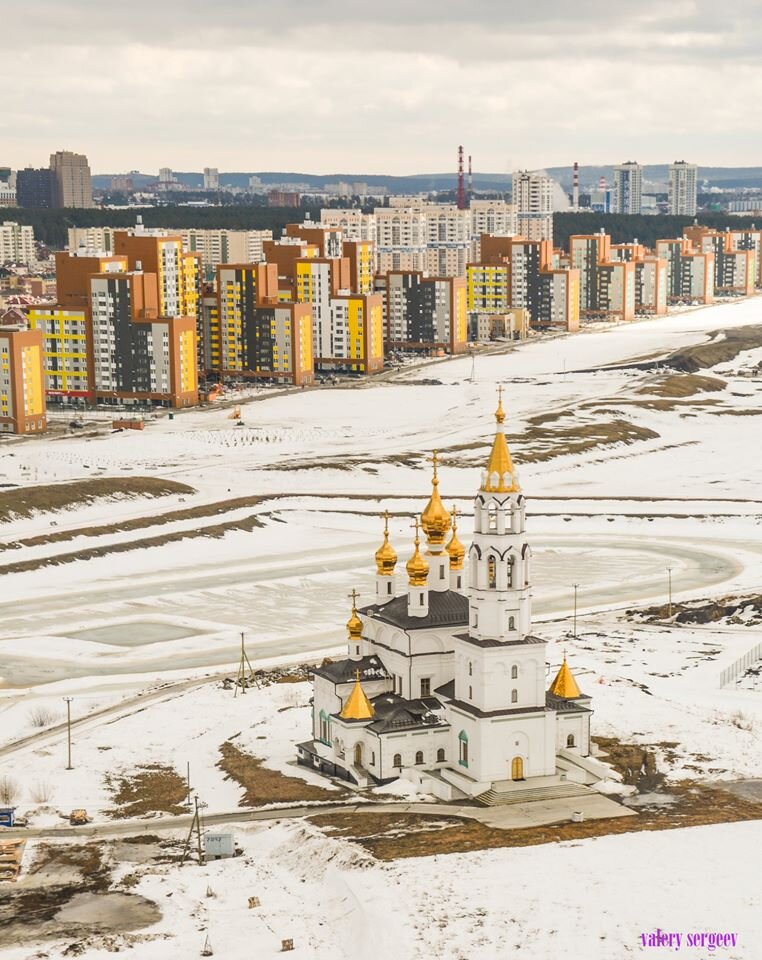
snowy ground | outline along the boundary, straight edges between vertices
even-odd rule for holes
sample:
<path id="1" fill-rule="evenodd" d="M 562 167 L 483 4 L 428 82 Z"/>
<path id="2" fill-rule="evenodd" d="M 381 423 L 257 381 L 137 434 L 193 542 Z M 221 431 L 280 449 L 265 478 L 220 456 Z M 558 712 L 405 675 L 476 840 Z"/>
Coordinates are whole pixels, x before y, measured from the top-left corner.
<path id="1" fill-rule="evenodd" d="M 369 960 L 386 960 L 390 955 L 405 960 L 506 960 L 510 957 L 551 960 L 566 956 L 608 960 L 632 957 L 756 960 L 762 938 L 762 914 L 759 910 L 757 861 L 748 855 L 762 840 L 759 821 L 650 833 L 629 834 L 556 844 L 377 863 L 345 841 L 327 839 L 309 824 L 237 828 L 236 839 L 245 852 L 241 858 L 207 864 L 152 867 L 131 891 L 158 903 L 164 915 L 158 924 L 140 931 L 132 952 L 142 960 L 165 960 L 198 955 L 208 935 L 215 956 L 237 960 L 280 956 L 281 939 L 294 938 L 294 957 L 309 960 L 365 957 Z M 736 946 L 701 949 L 688 945 L 687 935 L 734 933 Z M 683 936 L 680 949 L 643 948 L 640 937 L 660 930 Z M 94 940 L 82 955 L 88 960 L 104 960 L 114 954 Z M 8 960 L 29 960 L 29 947 L 3 951 Z M 136 870 L 130 863 L 120 865 L 117 877 Z M 248 897 L 258 896 L 262 905 L 249 910 Z"/>
<path id="2" fill-rule="evenodd" d="M 752 299 L 609 330 L 523 346 L 505 355 L 477 358 L 474 383 L 469 359 L 449 361 L 365 388 L 297 392 L 244 406 L 240 429 L 220 410 L 196 411 L 151 424 L 145 432 L 4 443 L 0 448 L 0 483 L 56 482 L 96 475 L 158 475 L 190 483 L 198 492 L 185 498 L 99 503 L 57 516 L 56 532 L 75 530 L 238 497 L 261 496 L 259 504 L 229 511 L 225 521 L 258 514 L 259 528 L 3 575 L 0 638 L 1 716 L 7 738 L 33 734 L 32 712 L 40 707 L 62 719 L 65 694 L 82 715 L 163 681 L 198 676 L 235 663 L 242 629 L 254 662 L 337 649 L 342 644 L 349 589 L 372 595 L 372 554 L 380 541 L 379 511 L 390 509 L 393 541 L 403 563 L 409 552 L 409 518 L 428 498 L 431 449 L 442 450 L 441 492 L 462 509 L 461 540 L 470 535 L 470 506 L 493 429 L 496 383 L 505 382 L 512 448 L 517 455 L 557 444 L 556 456 L 523 464 L 521 474 L 536 555 L 534 602 L 556 666 L 565 646 L 583 689 L 594 697 L 594 733 L 654 746 L 669 777 L 725 780 L 762 774 L 762 700 L 758 690 L 719 689 L 720 666 L 760 640 L 760 628 L 716 626 L 665 629 L 627 623 L 621 608 L 666 599 L 668 566 L 676 599 L 759 591 L 762 459 L 757 452 L 762 382 L 734 374 L 758 360 L 758 350 L 702 374 L 727 378 L 726 389 L 649 407 L 653 372 L 601 368 L 704 341 L 713 330 L 762 322 L 762 300 Z M 753 960 L 762 935 L 747 852 L 760 842 L 759 824 L 746 823 L 371 866 L 353 849 L 296 825 L 240 832 L 251 860 L 145 878 L 137 891 L 160 901 L 165 915 L 156 932 L 177 934 L 140 945 L 140 960 L 195 954 L 208 928 L 217 955 L 239 958 L 277 953 L 281 936 L 295 936 L 298 956 L 396 956 L 476 960 L 517 956 L 546 960 L 571 951 L 592 960 L 665 953 L 640 948 L 637 935 L 654 929 L 738 932 L 736 951 L 682 951 L 686 956 Z M 60 735 L 15 755 L 12 771 L 23 770 L 26 809 L 35 784 L 49 785 L 53 809 L 84 805 L 101 815 L 111 803 L 103 778 L 143 762 L 191 764 L 193 781 L 214 810 L 235 807 L 241 792 L 216 767 L 219 745 L 238 732 L 246 749 L 292 776 L 292 743 L 308 734 L 307 687 L 285 685 L 235 700 L 212 684 L 136 712 L 132 708 L 75 731 L 75 779 L 62 771 L 65 742 Z M 548 428 L 600 427 L 618 419 L 656 433 L 655 437 L 573 451 L 561 435 L 533 439 L 533 415 L 560 414 Z M 0 552 L 0 565 L 219 523 L 216 516 L 127 533 L 80 534 L 72 541 Z M 2 525 L 0 544 L 52 531 L 45 515 Z M 579 583 L 579 636 L 570 637 L 572 583 Z M 245 896 L 261 893 L 266 913 L 246 911 Z M 209 902 L 203 896 L 210 881 L 219 895 Z M 439 379 L 439 387 L 416 384 L 424 376 Z"/>

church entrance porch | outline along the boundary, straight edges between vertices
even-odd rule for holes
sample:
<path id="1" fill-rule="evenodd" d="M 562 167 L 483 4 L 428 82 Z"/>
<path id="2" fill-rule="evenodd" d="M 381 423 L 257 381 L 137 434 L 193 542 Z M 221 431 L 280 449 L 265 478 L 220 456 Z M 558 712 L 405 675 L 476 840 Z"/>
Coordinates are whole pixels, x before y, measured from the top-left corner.
<path id="1" fill-rule="evenodd" d="M 524 781 L 524 762 L 522 757 L 516 756 L 511 760 L 511 770 L 510 777 L 512 781 Z"/>

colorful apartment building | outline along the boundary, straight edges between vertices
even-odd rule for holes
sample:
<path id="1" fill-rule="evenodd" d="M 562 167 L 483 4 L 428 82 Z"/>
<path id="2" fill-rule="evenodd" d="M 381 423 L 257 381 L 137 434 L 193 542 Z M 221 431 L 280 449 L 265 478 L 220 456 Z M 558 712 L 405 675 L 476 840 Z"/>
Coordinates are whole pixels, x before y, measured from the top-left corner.
<path id="1" fill-rule="evenodd" d="M 468 323 L 466 279 L 461 277 L 426 277 L 419 271 L 389 271 L 386 277 L 386 327 L 385 336 L 387 349 L 417 350 L 431 352 L 442 350 L 454 354 L 464 352 L 467 347 Z"/>
<path id="2" fill-rule="evenodd" d="M 0 433 L 27 434 L 44 432 L 47 428 L 43 374 L 43 338 L 40 331 L 27 329 L 19 325 L 2 324 L 0 328 Z"/>
<path id="3" fill-rule="evenodd" d="M 713 252 L 698 252 L 694 250 L 691 240 L 687 237 L 656 240 L 655 253 L 657 257 L 667 262 L 667 303 L 695 303 L 708 304 L 714 301 L 714 287 L 715 265 Z"/>

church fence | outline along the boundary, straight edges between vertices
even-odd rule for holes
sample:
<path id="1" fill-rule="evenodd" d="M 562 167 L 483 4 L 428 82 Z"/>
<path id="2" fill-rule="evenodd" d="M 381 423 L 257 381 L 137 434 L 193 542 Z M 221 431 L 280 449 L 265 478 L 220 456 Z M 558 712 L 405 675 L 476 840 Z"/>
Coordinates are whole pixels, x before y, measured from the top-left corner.
<path id="1" fill-rule="evenodd" d="M 723 688 L 736 680 L 741 676 L 754 664 L 762 659 L 762 642 L 759 642 L 740 658 L 721 672 L 720 677 L 720 687 Z"/>

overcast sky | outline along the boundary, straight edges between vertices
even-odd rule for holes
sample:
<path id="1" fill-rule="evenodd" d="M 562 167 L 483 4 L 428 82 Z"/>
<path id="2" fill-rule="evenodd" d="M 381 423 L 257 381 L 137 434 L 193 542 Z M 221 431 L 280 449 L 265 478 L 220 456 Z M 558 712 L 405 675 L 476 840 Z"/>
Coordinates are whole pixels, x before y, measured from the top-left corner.
<path id="1" fill-rule="evenodd" d="M 515 168 L 638 160 L 645 163 L 684 159 L 707 165 L 762 165 L 760 0 L 641 0 L 620 4 L 599 0 L 379 0 L 371 4 L 336 0 L 134 0 L 120 4 L 91 0 L 5 0 L 0 18 L 0 165 L 46 165 L 51 150 L 70 149 L 88 154 L 94 172 L 156 171 L 160 165 L 188 171 L 212 165 L 227 171 L 266 170 L 403 174 L 452 170 L 456 146 L 463 142 L 478 171 L 509 172 Z"/>

